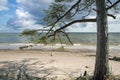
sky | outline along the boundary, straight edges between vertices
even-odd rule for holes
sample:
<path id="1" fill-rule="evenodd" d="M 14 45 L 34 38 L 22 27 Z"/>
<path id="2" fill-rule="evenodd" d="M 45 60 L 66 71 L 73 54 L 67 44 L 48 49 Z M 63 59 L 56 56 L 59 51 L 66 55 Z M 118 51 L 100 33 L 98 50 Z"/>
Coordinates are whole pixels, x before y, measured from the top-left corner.
<path id="1" fill-rule="evenodd" d="M 24 30 L 25 29 L 39 29 L 45 27 L 44 23 L 43 18 L 45 15 L 44 10 L 48 8 L 48 7 L 52 2 L 54 0 L 0 0 L 0 33 L 15 32 L 20 32 Z M 82 24 L 76 23 L 78 24 L 75 24 L 69 27 L 68 30 L 70 32 L 96 32 L 96 23 L 86 23 L 86 26 L 83 27 L 84 24 L 80 25 Z M 109 32 L 120 32 L 120 14 L 115 15 L 117 16 L 115 20 L 111 18 L 108 18 L 109 23 L 108 27 L 109 25 Z"/>

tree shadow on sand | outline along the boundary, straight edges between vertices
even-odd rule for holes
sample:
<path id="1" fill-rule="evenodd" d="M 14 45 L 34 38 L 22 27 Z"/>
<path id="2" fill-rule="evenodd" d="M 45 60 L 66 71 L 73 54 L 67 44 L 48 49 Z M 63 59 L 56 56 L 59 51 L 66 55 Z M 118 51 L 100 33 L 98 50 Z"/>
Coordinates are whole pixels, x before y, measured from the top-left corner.
<path id="1" fill-rule="evenodd" d="M 46 80 L 46 79 L 48 80 L 48 76 L 49 76 L 55 72 L 56 71 L 61 71 L 62 73 L 62 75 L 72 76 L 72 74 L 76 72 L 71 73 L 73 72 L 70 73 L 70 74 L 66 72 L 61 70 L 54 67 L 47 67 L 46 69 L 45 65 L 47 64 L 51 64 L 50 63 L 54 62 L 54 60 L 51 60 L 51 61 L 47 63 L 43 63 L 37 59 L 33 58 L 27 58 L 29 59 L 25 59 L 20 61 L 1 61 L 0 64 L 1 65 L 0 68 L 0 80 Z M 52 80 L 56 80 L 58 78 L 56 77 L 52 77 Z M 36 65 L 40 65 L 38 66 L 36 68 Z"/>
<path id="2" fill-rule="evenodd" d="M 25 59 L 21 61 L 6 61 L 0 62 L 0 65 L 2 65 L 0 69 L 0 79 L 7 80 L 31 80 L 32 76 L 31 74 L 30 76 L 28 70 L 32 70 L 31 71 L 34 69 L 28 68 L 28 65 L 33 65 L 36 63 L 28 64 L 28 62 L 31 62 L 29 61 L 34 59 Z"/>

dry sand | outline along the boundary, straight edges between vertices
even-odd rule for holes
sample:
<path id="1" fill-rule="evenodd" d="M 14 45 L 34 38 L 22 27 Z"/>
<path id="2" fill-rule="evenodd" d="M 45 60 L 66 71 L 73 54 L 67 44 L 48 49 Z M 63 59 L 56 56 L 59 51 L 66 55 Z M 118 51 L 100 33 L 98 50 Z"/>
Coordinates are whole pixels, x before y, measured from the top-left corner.
<path id="1" fill-rule="evenodd" d="M 91 48 L 92 49 L 87 48 L 89 49 L 81 48 L 83 49 L 75 50 L 71 50 L 59 51 L 53 50 L 55 51 L 47 50 L 0 50 L 0 75 L 6 75 L 6 73 L 9 73 L 9 75 L 18 74 L 23 70 L 24 72 L 25 70 L 28 75 L 39 77 L 53 77 L 66 78 L 77 77 L 81 75 L 83 75 L 84 71 L 88 71 L 86 72 L 90 75 L 93 75 L 95 62 L 95 50 Z M 119 65 L 120 67 L 120 61 L 110 60 L 110 71 L 115 75 L 120 75 L 120 70 Z M 111 50 L 110 57 L 113 58 L 115 56 L 120 57 L 120 53 L 118 52 L 114 52 L 114 50 Z"/>

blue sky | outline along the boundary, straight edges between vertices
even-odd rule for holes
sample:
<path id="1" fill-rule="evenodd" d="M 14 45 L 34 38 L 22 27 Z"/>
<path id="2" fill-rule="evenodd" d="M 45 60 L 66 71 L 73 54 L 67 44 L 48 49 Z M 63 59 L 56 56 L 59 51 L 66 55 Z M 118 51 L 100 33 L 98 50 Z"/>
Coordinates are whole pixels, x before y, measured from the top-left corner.
<path id="1" fill-rule="evenodd" d="M 42 20 L 45 15 L 43 10 L 48 8 L 49 4 L 52 3 L 53 0 L 0 0 L 0 32 L 19 32 L 25 29 L 36 29 L 44 27 L 46 25 L 42 25 L 44 24 L 43 20 Z M 80 27 L 84 24 L 80 25 L 82 24 L 75 24 L 71 26 L 68 30 L 68 31 L 77 32 L 96 32 L 96 24 L 94 23 L 86 23 L 86 27 Z M 116 20 L 112 19 L 113 18 L 108 18 L 109 22 L 109 32 L 120 32 L 120 16 L 118 13 Z"/>

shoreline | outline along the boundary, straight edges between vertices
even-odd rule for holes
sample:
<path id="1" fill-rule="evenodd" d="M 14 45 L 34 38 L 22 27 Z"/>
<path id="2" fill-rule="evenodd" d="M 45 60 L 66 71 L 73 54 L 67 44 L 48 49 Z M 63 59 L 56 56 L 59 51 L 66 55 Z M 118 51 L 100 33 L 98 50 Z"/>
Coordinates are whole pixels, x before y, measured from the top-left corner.
<path id="1" fill-rule="evenodd" d="M 81 49 L 79 50 L 83 49 L 96 51 L 96 45 L 92 44 L 94 45 L 90 44 L 76 44 L 76 43 L 72 45 L 66 44 L 52 44 L 54 45 L 50 44 L 46 45 L 45 44 L 41 44 L 27 43 L 0 43 L 0 50 L 18 50 L 23 49 L 21 48 L 28 50 L 26 49 L 31 50 L 29 49 L 34 50 L 40 50 L 38 49 L 42 50 L 46 49 L 44 50 L 58 50 L 64 48 L 64 50 L 78 50 Z M 120 45 L 109 45 L 109 50 L 112 51 L 120 52 Z"/>
<path id="2" fill-rule="evenodd" d="M 92 45 L 88 44 L 89 45 L 85 44 L 75 44 L 71 45 L 65 44 L 52 44 L 54 45 L 50 44 L 46 45 L 45 44 L 41 44 L 27 43 L 3 43 L 1 44 L 0 42 L 0 50 L 41 50 L 54 51 L 54 50 L 59 51 L 77 51 L 75 52 L 80 51 L 86 52 L 84 51 L 89 52 L 96 52 L 96 45 Z M 119 53 L 120 51 L 120 45 L 109 45 L 109 52 L 112 53 Z"/>

